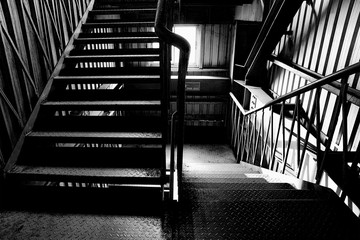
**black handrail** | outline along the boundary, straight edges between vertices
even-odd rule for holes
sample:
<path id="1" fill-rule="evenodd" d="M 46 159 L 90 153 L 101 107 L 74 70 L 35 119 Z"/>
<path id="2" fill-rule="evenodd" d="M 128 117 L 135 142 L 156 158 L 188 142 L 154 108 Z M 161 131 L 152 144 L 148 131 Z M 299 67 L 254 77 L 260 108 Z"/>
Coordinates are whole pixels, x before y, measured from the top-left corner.
<path id="1" fill-rule="evenodd" d="M 243 109 L 234 94 L 230 93 L 230 95 L 236 105 L 238 106 L 244 117 L 243 122 L 246 118 L 245 117 L 254 114 L 256 118 L 258 112 L 267 108 L 271 108 L 271 117 L 273 113 L 273 106 L 276 104 L 282 104 L 279 123 L 279 129 L 282 121 L 284 122 L 284 115 L 283 113 L 286 100 L 287 100 L 297 96 L 295 109 L 290 132 L 293 132 L 296 115 L 299 116 L 299 97 L 300 95 L 310 91 L 316 90 L 317 99 L 315 109 L 311 115 L 313 120 L 310 120 L 311 123 L 314 119 L 314 112 L 316 112 L 317 120 L 316 120 L 318 124 L 320 121 L 320 117 L 319 96 L 321 87 L 341 79 L 341 82 L 337 82 L 342 85 L 339 97 L 339 99 L 336 104 L 333 111 L 336 113 L 340 113 L 340 107 L 342 106 L 343 142 L 343 165 L 345 169 L 347 158 L 347 122 L 346 118 L 347 114 L 346 110 L 347 98 L 347 90 L 348 82 L 347 77 L 360 72 L 360 62 L 358 62 L 338 71 L 313 82 L 266 103 L 263 106 L 247 111 Z M 326 155 L 330 152 L 330 145 L 333 137 L 334 131 L 331 131 L 327 137 L 327 141 L 324 153 L 321 154 L 319 137 L 321 129 L 321 125 L 317 127 L 317 160 L 318 166 L 316 179 L 316 183 L 320 185 L 321 178 L 325 168 Z M 287 156 L 290 146 L 292 133 L 290 135 L 287 148 L 283 145 L 283 167 L 282 173 L 285 172 L 287 161 Z M 297 144 L 299 164 L 298 177 L 300 173 L 303 159 L 305 152 L 303 150 L 300 158 L 299 156 L 300 142 L 299 138 L 300 134 L 300 129 L 297 130 L 298 138 Z M 355 203 L 359 203 L 359 197 L 349 190 L 345 192 Z M 274 155 L 276 151 L 276 145 L 278 141 L 278 136 L 280 132 L 278 129 L 275 142 L 275 149 L 273 146 L 269 149 L 273 149 L 271 157 L 272 164 L 274 164 Z M 334 129 L 337 118 L 337 114 L 334 114 L 335 118 L 331 118 L 330 129 Z M 304 143 L 304 148 L 306 148 L 310 131 L 307 131 Z M 283 122 L 283 132 L 285 130 Z M 267 135 L 265 139 L 265 143 L 267 140 Z M 255 127 L 256 129 L 256 119 L 255 121 Z M 283 144 L 286 143 L 283 139 Z M 285 148 L 288 151 L 285 153 Z M 262 155 L 265 154 L 263 150 Z M 272 165 L 271 169 L 273 169 L 273 165 Z M 295 71 L 293 73 L 297 74 Z"/>
<path id="2" fill-rule="evenodd" d="M 172 45 L 178 48 L 180 52 L 180 56 L 178 68 L 178 74 L 177 97 L 177 113 L 178 117 L 177 132 L 177 165 L 178 181 L 179 191 L 181 188 L 182 180 L 183 154 L 184 130 L 184 122 L 185 100 L 185 80 L 186 76 L 190 52 L 190 45 L 187 40 L 180 36 L 170 31 L 167 27 L 167 8 L 169 4 L 167 0 L 159 0 L 158 2 L 156 15 L 155 22 L 155 31 L 158 37 L 167 44 Z M 172 169 L 171 172 L 172 175 Z"/>
<path id="3" fill-rule="evenodd" d="M 329 84 L 334 81 L 338 80 L 356 73 L 360 72 L 360 62 L 358 62 L 334 73 L 326 76 L 321 79 L 318 80 L 306 85 L 286 94 L 282 95 L 282 96 L 264 104 L 263 106 L 244 112 L 244 115 L 249 115 L 269 107 L 275 104 L 277 104 L 304 93 L 315 89 L 324 85 Z"/>

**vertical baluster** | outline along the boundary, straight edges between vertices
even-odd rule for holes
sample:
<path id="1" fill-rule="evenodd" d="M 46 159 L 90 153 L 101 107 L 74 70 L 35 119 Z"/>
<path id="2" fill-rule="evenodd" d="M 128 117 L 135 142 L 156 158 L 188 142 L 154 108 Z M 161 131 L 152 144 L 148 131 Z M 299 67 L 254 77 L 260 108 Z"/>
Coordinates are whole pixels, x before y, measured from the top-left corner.
<path id="1" fill-rule="evenodd" d="M 250 116 L 246 115 L 244 115 L 244 121 L 247 122 L 247 126 L 245 128 L 245 132 L 246 130 L 245 134 L 241 134 L 243 135 L 242 139 L 244 140 L 242 144 L 240 159 L 242 160 L 243 158 L 244 152 L 246 152 L 246 150 L 245 149 L 247 144 L 246 144 L 248 140 L 247 136 L 249 135 L 250 128 L 249 130 L 250 123 L 249 125 L 250 121 L 249 120 Z M 244 126 L 245 122 L 243 125 Z"/>
<path id="2" fill-rule="evenodd" d="M 263 159 L 264 159 L 267 147 L 268 136 L 271 130 L 272 130 L 271 128 L 273 119 L 272 118 L 272 113 L 270 116 L 270 119 L 266 135 L 263 149 L 262 150 L 260 164 L 261 168 L 263 165 Z M 271 147 L 270 150 L 271 152 Z M 269 164 L 268 162 L 267 165 Z"/>
<path id="3" fill-rule="evenodd" d="M 276 150 L 279 137 L 281 129 L 281 126 L 283 118 L 284 108 L 284 104 L 282 104 L 281 109 L 280 115 L 279 118 L 278 130 L 276 135 L 275 144 L 273 146 L 271 160 L 270 159 L 271 163 L 271 168 L 269 169 L 273 170 L 274 169 L 275 161 Z"/>
<path id="4" fill-rule="evenodd" d="M 298 117 L 299 120 L 299 116 L 296 114 L 298 113 L 299 99 L 299 94 L 296 98 L 296 102 L 295 109 L 294 109 L 292 121 L 291 126 L 289 133 L 289 137 L 287 146 L 286 153 L 284 157 L 284 163 L 282 173 L 285 173 L 287 162 L 289 152 L 291 145 L 291 141 L 295 124 L 296 118 L 297 115 Z"/>
<path id="5" fill-rule="evenodd" d="M 343 129 L 342 127 L 343 134 L 343 141 L 342 168 L 342 174 L 343 182 L 346 183 L 347 161 L 347 152 L 348 146 L 347 141 L 348 143 L 347 124 L 347 95 L 348 83 L 343 83 L 343 87 L 341 96 L 342 106 L 342 121 Z M 344 201 L 346 196 L 344 192 L 344 190 L 341 195 L 341 199 Z"/>
<path id="6" fill-rule="evenodd" d="M 301 166 L 299 166 L 300 160 L 300 151 L 301 147 L 300 143 L 301 137 L 301 129 L 300 124 L 301 124 L 300 107 L 300 102 L 298 98 L 297 97 L 296 106 L 297 126 L 297 151 L 296 149 L 297 157 L 296 163 L 297 165 L 297 169 L 295 169 L 295 171 L 300 172 L 301 170 Z M 305 150 L 306 149 L 302 150 L 305 151 Z"/>
<path id="7" fill-rule="evenodd" d="M 319 111 L 317 114 L 316 107 L 313 107 L 310 115 L 310 119 L 308 123 L 305 124 L 306 133 L 303 145 L 303 150 L 301 154 L 298 171 L 297 176 L 299 178 L 301 173 L 302 167 L 303 162 L 305 157 L 307 146 L 310 134 L 310 129 L 312 124 L 313 124 L 315 117 L 315 115 L 319 114 L 319 119 L 316 121 L 319 121 L 318 123 L 320 123 L 320 113 Z M 315 100 L 314 100 L 316 104 L 319 103 L 320 97 L 320 92 L 316 92 Z M 321 130 L 321 126 L 319 124 L 316 129 Z M 319 137 L 316 138 L 320 141 L 320 137 Z M 318 135 L 319 136 L 320 136 L 320 131 Z M 299 137 L 301 137 L 300 134 Z M 316 158 L 319 159 L 319 157 Z"/>
<path id="8" fill-rule="evenodd" d="M 231 121 L 230 125 L 232 129 L 231 130 L 231 146 L 235 147 L 236 145 L 236 138 L 237 128 L 235 124 L 237 119 L 237 111 L 236 104 L 231 99 L 231 114 L 230 121 Z"/>
<path id="9" fill-rule="evenodd" d="M 236 157 L 238 163 L 242 160 L 240 156 L 239 155 L 241 152 L 242 154 L 242 143 L 245 142 L 241 140 L 245 137 L 244 131 L 245 125 L 246 115 L 242 115 L 241 114 L 239 111 L 239 116 L 241 115 L 242 117 L 241 131 L 239 132 L 238 137 L 239 141 L 237 150 Z M 241 120 L 240 116 L 238 119 L 239 119 L 238 121 L 240 122 L 240 118 Z"/>
<path id="10" fill-rule="evenodd" d="M 255 131 L 256 133 L 256 113 L 254 113 L 249 116 L 250 120 L 249 125 L 251 124 L 251 129 L 248 141 L 247 140 L 248 146 L 248 152 L 246 158 L 246 162 L 250 163 L 249 160 L 250 158 L 251 160 L 251 154 L 253 149 L 252 146 L 254 145 L 253 136 Z M 253 116 L 253 121 L 252 125 L 251 123 L 252 121 L 252 117 L 250 116 Z"/>
<path id="11" fill-rule="evenodd" d="M 273 124 L 274 117 L 273 119 L 274 115 L 273 107 L 271 107 L 271 133 L 270 150 L 270 154 L 269 165 L 269 169 L 272 169 L 272 154 L 274 146 L 274 122 Z"/>
<path id="12" fill-rule="evenodd" d="M 262 124 L 259 124 L 259 126 L 258 133 L 256 138 L 255 143 L 254 153 L 252 159 L 252 164 L 255 164 L 255 159 L 257 154 L 258 144 L 262 130 L 263 126 L 263 123 L 264 111 L 262 111 L 262 116 L 261 120 Z M 255 129 L 255 134 L 256 132 L 256 127 Z M 257 115 L 257 111 L 255 114 Z M 262 136 L 263 138 L 263 135 Z"/>
<path id="13" fill-rule="evenodd" d="M 286 148 L 285 139 L 285 102 L 286 104 L 285 99 L 282 103 L 282 108 L 283 110 L 281 115 L 280 116 L 282 120 L 281 119 L 282 123 L 282 161 L 284 165 L 285 166 L 286 166 L 285 163 L 285 146 Z"/>
<path id="14" fill-rule="evenodd" d="M 335 129 L 338 118 L 339 112 L 340 114 L 340 109 L 342 100 L 341 99 L 344 93 L 345 84 L 343 84 L 341 88 L 340 94 L 336 100 L 332 116 L 332 118 L 329 125 L 328 132 L 329 132 L 325 150 L 321 157 L 321 158 L 318 159 L 318 166 L 316 178 L 316 183 L 319 184 L 321 180 L 324 169 L 326 159 L 328 152 L 329 154 L 331 144 L 334 134 L 334 129 Z"/>

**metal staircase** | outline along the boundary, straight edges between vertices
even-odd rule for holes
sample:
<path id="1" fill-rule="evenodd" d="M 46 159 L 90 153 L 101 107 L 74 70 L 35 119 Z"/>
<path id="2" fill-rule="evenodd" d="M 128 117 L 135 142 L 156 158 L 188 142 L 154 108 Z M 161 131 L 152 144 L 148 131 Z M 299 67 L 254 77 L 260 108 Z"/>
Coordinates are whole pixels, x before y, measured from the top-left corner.
<path id="1" fill-rule="evenodd" d="M 162 53 L 163 44 L 154 32 L 154 24 L 157 0 L 125 1 L 98 0 L 92 3 L 75 32 L 45 89 L 5 169 L 8 181 L 29 185 L 39 185 L 57 187 L 88 187 L 105 188 L 122 186 L 153 189 L 159 193 L 159 200 L 164 194 L 164 186 L 166 182 L 165 150 L 167 135 L 167 97 L 163 90 L 167 88 L 166 77 L 163 72 L 164 60 Z"/>
<path id="2" fill-rule="evenodd" d="M 355 215 L 347 208 L 334 192 L 326 188 L 308 183 L 245 163 L 236 164 L 202 163 L 185 164 L 183 178 L 183 191 L 182 200 L 179 204 L 177 215 L 177 225 L 174 231 L 178 239 L 300 239 L 358 239 L 360 235 L 358 231 L 359 221 Z"/>

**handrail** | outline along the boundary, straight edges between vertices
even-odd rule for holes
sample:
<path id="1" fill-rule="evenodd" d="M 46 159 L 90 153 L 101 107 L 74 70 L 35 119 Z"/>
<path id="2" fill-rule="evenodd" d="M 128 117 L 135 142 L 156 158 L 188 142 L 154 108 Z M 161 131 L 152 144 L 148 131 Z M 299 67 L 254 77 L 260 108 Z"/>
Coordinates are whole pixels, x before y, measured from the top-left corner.
<path id="1" fill-rule="evenodd" d="M 177 167 L 178 181 L 179 191 L 181 188 L 182 180 L 183 154 L 184 130 L 184 123 L 185 101 L 185 82 L 190 52 L 190 45 L 187 40 L 180 36 L 170 31 L 166 26 L 167 22 L 167 12 L 168 0 L 159 0 L 158 2 L 156 15 L 155 20 L 155 31 L 158 37 L 167 44 L 172 45 L 178 48 L 180 52 L 178 71 L 177 99 L 177 113 L 178 117 L 177 132 Z"/>
<path id="2" fill-rule="evenodd" d="M 323 78 L 306 85 L 286 94 L 267 103 L 262 106 L 249 111 L 245 111 L 243 115 L 249 115 L 269 107 L 273 105 L 284 101 L 311 90 L 313 90 L 326 84 L 328 84 L 334 81 L 348 76 L 354 74 L 358 72 L 360 72 L 360 62 L 359 62 L 345 68 L 324 77 Z"/>
<path id="3" fill-rule="evenodd" d="M 329 172 L 336 178 L 335 182 L 343 189 L 342 198 L 347 195 L 356 205 L 360 206 L 360 197 L 356 194 L 357 188 L 356 184 L 349 187 L 344 179 L 347 179 L 349 173 L 346 167 L 349 160 L 349 156 L 347 129 L 348 80 L 349 76 L 360 72 L 360 61 L 336 72 L 321 78 L 295 90 L 270 101 L 261 106 L 251 110 L 246 111 L 233 93 L 230 93 L 233 105 L 232 114 L 237 122 L 243 126 L 240 131 L 238 126 L 231 127 L 238 133 L 232 135 L 232 143 L 236 149 L 236 156 L 238 162 L 243 161 L 249 162 L 257 156 L 257 154 L 261 154 L 260 165 L 262 167 L 265 158 L 265 166 L 274 171 L 278 171 L 279 167 L 281 173 L 285 174 L 286 171 L 300 179 L 301 172 L 306 152 L 300 148 L 308 150 L 307 146 L 314 143 L 309 142 L 309 138 L 310 134 L 315 134 L 316 140 L 315 152 L 316 156 L 317 168 L 315 179 L 317 184 L 321 183 L 323 171 L 328 170 L 327 164 L 329 160 L 328 156 L 331 151 L 331 145 L 338 119 L 341 114 L 343 148 L 342 153 L 342 165 L 343 169 L 339 172 Z M 320 96 L 322 87 L 326 85 L 335 83 L 341 85 L 340 92 L 332 110 L 332 116 L 328 124 L 328 133 L 326 136 L 326 141 L 320 141 L 322 126 L 320 104 Z M 316 90 L 314 99 L 313 108 L 309 112 L 310 116 L 303 121 L 300 113 L 301 105 L 301 95 Z M 292 159 L 292 166 L 288 165 L 289 154 L 290 150 L 295 154 L 297 159 Z M 265 125 L 264 120 L 264 110 L 270 108 L 270 112 L 265 114 L 271 119 Z M 275 131 L 273 117 L 275 111 L 280 116 L 276 119 L 277 126 Z M 285 114 L 287 118 L 291 117 L 291 124 L 285 125 Z M 290 105 L 286 106 L 287 100 L 296 97 L 295 104 L 292 100 Z M 304 125 L 305 134 L 301 134 L 300 125 Z M 258 139 L 265 136 L 265 139 L 261 140 L 262 144 L 258 147 Z M 293 113 L 284 113 L 289 110 Z M 286 128 L 289 134 L 284 133 Z M 269 139 L 270 146 L 266 145 Z M 236 114 L 241 113 L 241 118 Z M 283 143 L 278 147 L 278 142 Z M 292 141 L 293 136 L 297 138 Z M 354 169 L 355 164 L 351 164 Z M 279 134 L 282 136 L 280 141 Z M 298 74 L 295 70 L 293 73 Z M 357 162 L 354 157 L 354 162 Z M 342 80 L 338 82 L 335 80 Z M 316 120 L 316 127 L 314 124 Z M 297 128 L 295 131 L 295 124 Z"/>

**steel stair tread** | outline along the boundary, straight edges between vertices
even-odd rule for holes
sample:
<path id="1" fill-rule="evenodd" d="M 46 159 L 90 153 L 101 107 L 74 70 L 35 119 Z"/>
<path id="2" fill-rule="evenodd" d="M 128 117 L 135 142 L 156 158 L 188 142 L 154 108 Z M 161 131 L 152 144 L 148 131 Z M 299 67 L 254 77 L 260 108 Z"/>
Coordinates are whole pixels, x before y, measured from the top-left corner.
<path id="1" fill-rule="evenodd" d="M 94 67 L 92 68 L 66 68 L 62 69 L 59 75 L 62 76 L 86 76 L 90 75 L 95 76 L 117 76 L 121 74 L 124 75 L 160 75 L 161 71 L 161 67 L 133 67 L 121 68 L 123 67 L 115 68 L 116 67 L 110 68 L 100 68 Z"/>
<path id="2" fill-rule="evenodd" d="M 87 55 L 77 56 L 73 55 L 71 56 L 67 56 L 65 59 L 65 63 L 69 62 L 73 63 L 76 62 L 102 62 L 115 61 L 119 62 L 130 61 L 139 61 L 137 62 L 144 61 L 160 61 L 160 56 L 158 55 L 152 55 L 148 54 L 150 55 Z"/>
<path id="3" fill-rule="evenodd" d="M 152 117 L 108 116 L 48 116 L 44 114 L 39 116 L 33 128 L 34 131 L 40 130 L 55 131 L 79 131 L 79 132 L 88 130 L 97 131 L 110 131 L 114 132 L 121 131 L 146 131 L 155 130 L 159 131 L 162 127 L 161 124 L 160 117 Z"/>
<path id="4" fill-rule="evenodd" d="M 185 173 L 189 172 L 190 174 L 196 172 L 201 173 L 209 173 L 209 172 L 213 173 L 217 173 L 221 174 L 223 172 L 231 173 L 231 172 L 235 173 L 239 173 L 238 170 L 250 173 L 257 173 L 258 171 L 248 167 L 248 166 L 240 164 L 232 163 L 215 163 L 217 164 L 211 163 L 185 163 L 184 169 L 184 173 Z"/>
<path id="5" fill-rule="evenodd" d="M 100 183 L 98 182 L 115 183 L 130 183 L 155 184 L 161 182 L 161 172 L 159 168 L 88 168 L 84 167 L 80 168 L 76 167 L 44 167 L 38 166 L 16 165 L 7 173 L 15 177 L 21 177 L 30 180 L 63 181 L 76 181 L 93 182 Z"/>
<path id="6" fill-rule="evenodd" d="M 131 12 L 154 12 L 158 9 L 156 8 L 144 8 L 140 9 L 134 8 L 132 9 L 98 9 L 92 10 L 88 13 L 91 15 L 102 15 L 115 14 Z"/>
<path id="7" fill-rule="evenodd" d="M 95 39 L 104 38 L 139 38 L 143 37 L 146 38 L 153 37 L 157 37 L 156 33 L 152 31 L 138 32 L 130 32 L 123 31 L 119 32 L 108 32 L 104 33 L 84 32 L 79 33 L 78 38 L 78 39 L 82 39 L 97 38 Z M 111 50 L 116 50 L 114 49 L 113 49 Z"/>
<path id="8" fill-rule="evenodd" d="M 95 2 L 93 10 L 94 9 L 104 9 L 104 8 L 108 9 L 112 9 L 115 7 L 121 7 L 121 9 L 135 8 L 139 8 L 144 9 L 142 8 L 147 8 L 152 7 L 150 8 L 156 7 L 157 2 L 155 1 L 144 1 L 144 0 L 133 2 L 135 1 L 130 2 L 118 1 L 112 1 L 106 0 L 108 1 Z"/>
<path id="9" fill-rule="evenodd" d="M 94 4 L 93 10 L 111 10 L 134 9 L 139 9 L 139 10 L 143 9 L 147 9 L 156 7 L 157 2 L 150 2 L 146 3 L 142 2 L 140 3 L 130 2 L 132 3 L 126 2 L 128 3 L 120 3 L 102 4 Z"/>
<path id="10" fill-rule="evenodd" d="M 38 138 L 44 138 L 48 139 L 55 138 L 60 138 L 64 139 L 69 138 L 82 138 L 86 139 L 89 138 L 101 140 L 102 139 L 131 139 L 146 140 L 144 139 L 151 140 L 161 140 L 162 134 L 159 132 L 97 132 L 81 131 L 83 132 L 77 131 L 30 131 L 25 137 Z"/>
<path id="11" fill-rule="evenodd" d="M 158 42 L 160 41 L 158 37 L 106 37 L 103 38 L 78 38 L 74 40 L 74 45 L 81 44 L 95 44 L 114 43 L 149 43 Z"/>
<path id="12" fill-rule="evenodd" d="M 183 182 L 183 185 L 184 189 L 198 188 L 199 189 L 211 189 L 232 190 L 242 190 L 259 189 L 263 190 L 276 189 L 293 189 L 295 188 L 291 185 L 287 183 L 270 183 L 258 180 L 259 179 L 249 179 L 245 181 L 247 182 L 239 183 L 219 183 L 197 182 Z"/>
<path id="13" fill-rule="evenodd" d="M 72 84 L 85 83 L 83 84 L 89 83 L 87 84 L 96 83 L 128 83 L 126 82 L 133 83 L 131 82 L 140 83 L 156 83 L 160 82 L 160 76 L 152 75 L 120 75 L 108 76 L 104 75 L 106 76 L 58 76 L 54 77 L 54 84 Z"/>
<path id="14" fill-rule="evenodd" d="M 220 236 L 226 239 L 345 239 L 357 239 L 359 235 L 351 237 L 348 233 L 354 233 L 353 229 L 358 229 L 359 225 L 349 211 L 345 210 L 346 206 L 340 206 L 331 201 L 242 201 L 240 202 L 213 202 L 196 204 L 192 203 L 184 204 L 182 209 L 179 213 L 179 221 L 181 225 L 179 226 L 181 239 L 196 239 L 201 237 Z"/>
<path id="15" fill-rule="evenodd" d="M 104 147 L 83 147 L 79 146 L 69 147 L 53 147 L 46 145 L 36 145 L 29 143 L 21 152 L 18 163 L 19 165 L 38 166 L 47 166 L 58 167 L 62 166 L 73 167 L 102 167 L 106 168 L 110 167 L 119 168 L 132 168 L 136 167 L 149 168 L 160 168 L 162 164 L 164 156 L 163 155 L 163 150 L 161 147 L 143 148 Z"/>
<path id="16" fill-rule="evenodd" d="M 136 55 L 143 55 L 154 54 L 159 55 L 160 53 L 160 49 L 158 48 L 130 48 L 126 49 L 90 49 L 92 50 L 86 49 L 74 49 L 70 51 L 69 56 L 73 56 L 102 55 L 131 55 L 129 54 Z"/>
<path id="17" fill-rule="evenodd" d="M 131 22 L 127 22 L 123 21 L 125 22 L 118 22 L 100 23 L 85 23 L 82 25 L 82 29 L 102 28 L 112 28 L 131 27 L 154 27 L 154 23 L 155 24 L 153 21 Z"/>
<path id="18" fill-rule="evenodd" d="M 235 190 L 193 189 L 188 189 L 183 196 L 183 201 L 202 202 L 228 202 L 251 201 L 287 201 L 314 200 L 327 201 L 333 199 L 334 201 L 333 195 L 328 191 L 299 190 L 291 189 L 285 190 L 266 190 L 262 189 L 260 190 L 252 189 L 242 190 L 244 189 Z"/>
<path id="19" fill-rule="evenodd" d="M 48 97 L 48 101 L 111 101 L 153 101 L 160 100 L 161 96 L 160 89 L 160 84 L 152 84 L 153 89 L 143 89 L 139 87 L 142 86 L 147 88 L 151 87 L 147 84 L 133 83 L 127 83 L 124 88 L 111 88 L 89 89 L 85 90 L 79 89 L 69 89 L 59 88 L 54 90 Z M 144 102 L 144 104 L 149 104 L 146 102 Z"/>
<path id="20" fill-rule="evenodd" d="M 58 110 L 63 110 L 67 109 L 72 110 L 105 110 L 128 109 L 139 109 L 156 110 L 160 110 L 161 104 L 160 106 L 160 101 L 156 100 L 150 100 L 118 101 L 112 100 L 114 101 L 88 101 L 84 100 L 82 101 L 49 101 L 42 103 L 42 107 L 50 108 Z"/>
<path id="21" fill-rule="evenodd" d="M 95 17 L 98 15 L 94 15 L 90 18 L 88 18 L 86 22 L 89 23 L 110 23 L 115 22 L 113 23 L 127 22 L 131 21 L 132 23 L 148 21 L 153 21 L 155 17 L 155 13 L 144 13 L 140 14 L 133 12 L 129 12 L 127 13 L 123 13 L 121 17 L 122 18 L 115 18 L 117 19 L 111 18 L 102 17 L 104 18 L 99 18 Z M 103 16 L 111 16 L 111 14 L 107 15 L 100 15 Z"/>

